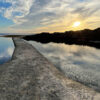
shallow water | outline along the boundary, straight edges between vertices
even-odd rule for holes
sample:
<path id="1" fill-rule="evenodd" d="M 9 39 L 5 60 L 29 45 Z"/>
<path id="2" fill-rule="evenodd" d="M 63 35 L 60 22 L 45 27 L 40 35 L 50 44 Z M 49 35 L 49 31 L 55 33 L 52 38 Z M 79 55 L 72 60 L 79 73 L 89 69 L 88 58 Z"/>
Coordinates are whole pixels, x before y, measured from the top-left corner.
<path id="1" fill-rule="evenodd" d="M 11 59 L 13 54 L 14 49 L 14 45 L 12 40 L 13 39 L 9 38 L 0 37 L 0 65 L 5 63 Z"/>
<path id="2" fill-rule="evenodd" d="M 60 71 L 64 73 L 64 75 L 72 79 L 88 86 L 98 91 L 100 91 L 100 49 L 98 49 L 91 47 L 85 46 L 73 45 L 69 45 L 62 43 L 56 44 L 58 43 L 52 43 L 44 44 L 33 41 L 29 41 L 29 43 L 30 43 L 40 52 L 54 64 Z"/>

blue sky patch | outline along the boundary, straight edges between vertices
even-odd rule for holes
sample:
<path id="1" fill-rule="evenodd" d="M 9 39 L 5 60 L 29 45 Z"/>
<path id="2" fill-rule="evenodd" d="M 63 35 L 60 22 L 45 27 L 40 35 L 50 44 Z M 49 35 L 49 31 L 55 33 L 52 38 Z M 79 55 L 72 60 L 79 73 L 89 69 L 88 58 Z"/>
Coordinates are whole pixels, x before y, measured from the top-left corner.
<path id="1" fill-rule="evenodd" d="M 6 8 L 8 8 L 13 5 L 11 3 L 1 2 L 0 3 L 0 9 L 1 7 Z"/>
<path id="2" fill-rule="evenodd" d="M 12 20 L 7 19 L 0 15 L 0 28 L 3 27 L 1 28 L 6 27 L 10 25 L 13 25 L 14 24 Z"/>

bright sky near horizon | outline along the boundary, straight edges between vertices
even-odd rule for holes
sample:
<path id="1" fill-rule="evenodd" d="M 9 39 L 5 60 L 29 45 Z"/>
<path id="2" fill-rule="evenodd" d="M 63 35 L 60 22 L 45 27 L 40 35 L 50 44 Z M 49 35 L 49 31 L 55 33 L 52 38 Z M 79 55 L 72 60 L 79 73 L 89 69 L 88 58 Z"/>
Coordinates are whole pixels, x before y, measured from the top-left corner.
<path id="1" fill-rule="evenodd" d="M 99 27 L 100 27 L 100 0 L 0 0 L 0 33 L 30 33 L 49 32 L 58 32 L 70 30 L 80 30 L 86 28 L 93 29 Z M 72 26 L 78 23 L 77 22 L 81 23 L 75 27 Z"/>

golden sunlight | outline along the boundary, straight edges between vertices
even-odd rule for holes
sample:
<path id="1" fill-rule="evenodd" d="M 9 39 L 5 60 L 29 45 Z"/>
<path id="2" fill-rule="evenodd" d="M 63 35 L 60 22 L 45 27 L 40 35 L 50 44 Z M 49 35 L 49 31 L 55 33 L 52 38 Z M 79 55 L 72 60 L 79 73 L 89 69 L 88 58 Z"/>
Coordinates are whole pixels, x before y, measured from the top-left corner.
<path id="1" fill-rule="evenodd" d="M 81 22 L 78 21 L 74 23 L 73 26 L 74 27 L 76 27 L 80 26 Z"/>

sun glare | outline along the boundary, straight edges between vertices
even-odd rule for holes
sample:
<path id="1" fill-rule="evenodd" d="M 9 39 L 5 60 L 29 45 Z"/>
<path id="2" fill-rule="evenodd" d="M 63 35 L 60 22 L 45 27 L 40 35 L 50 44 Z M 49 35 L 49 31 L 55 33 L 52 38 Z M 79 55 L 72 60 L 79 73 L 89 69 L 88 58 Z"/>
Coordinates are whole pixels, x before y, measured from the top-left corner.
<path id="1" fill-rule="evenodd" d="M 73 27 L 77 27 L 80 26 L 81 23 L 78 21 L 74 23 L 73 26 Z"/>

